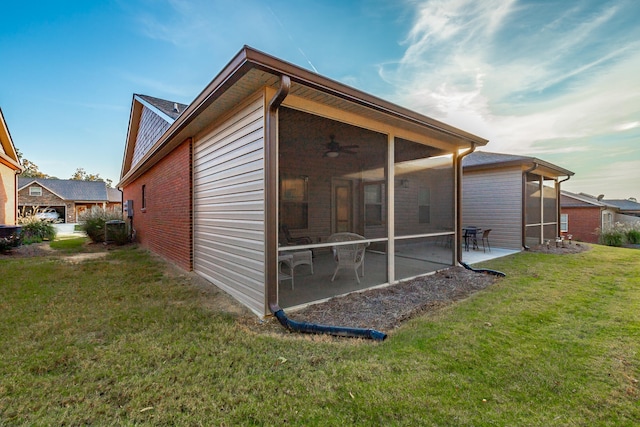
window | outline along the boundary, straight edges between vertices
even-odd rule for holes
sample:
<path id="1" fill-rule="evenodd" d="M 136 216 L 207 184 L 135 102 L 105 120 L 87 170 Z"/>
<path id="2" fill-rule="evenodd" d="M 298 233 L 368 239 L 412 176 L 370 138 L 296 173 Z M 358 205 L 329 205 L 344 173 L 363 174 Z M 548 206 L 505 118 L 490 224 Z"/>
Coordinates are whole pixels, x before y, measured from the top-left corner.
<path id="1" fill-rule="evenodd" d="M 561 214 L 561 218 L 560 229 L 561 232 L 568 232 L 568 214 Z"/>
<path id="2" fill-rule="evenodd" d="M 289 229 L 308 229 L 308 176 L 298 176 L 296 177 L 283 177 L 281 180 L 280 196 L 281 200 L 281 225 L 287 225 Z"/>
<path id="3" fill-rule="evenodd" d="M 146 185 L 142 185 L 141 193 L 141 205 L 143 210 L 146 209 Z"/>
<path id="4" fill-rule="evenodd" d="M 29 195 L 32 196 L 42 196 L 42 187 L 36 186 L 32 186 L 30 187 L 29 188 Z"/>
<path id="5" fill-rule="evenodd" d="M 431 222 L 430 207 L 430 188 L 420 188 L 418 195 L 418 204 L 419 224 L 428 224 Z"/>
<path id="6" fill-rule="evenodd" d="M 382 204 L 383 198 L 383 184 L 379 183 L 373 184 L 365 184 L 364 189 L 365 211 L 365 225 L 370 226 L 383 225 L 383 208 Z"/>

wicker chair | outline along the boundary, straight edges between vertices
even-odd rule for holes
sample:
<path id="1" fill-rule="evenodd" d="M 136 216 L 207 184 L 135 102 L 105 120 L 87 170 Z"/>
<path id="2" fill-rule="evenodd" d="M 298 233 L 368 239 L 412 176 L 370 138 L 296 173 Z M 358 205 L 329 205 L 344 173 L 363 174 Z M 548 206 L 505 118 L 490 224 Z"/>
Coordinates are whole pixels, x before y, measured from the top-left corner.
<path id="1" fill-rule="evenodd" d="M 354 271 L 358 284 L 360 281 L 357 270 L 361 266 L 361 275 L 364 276 L 364 264 L 366 248 L 369 246 L 369 242 L 360 242 L 362 243 L 336 245 L 332 247 L 334 258 L 337 264 L 331 281 L 333 282 L 337 274 L 340 269 L 348 269 Z M 356 242 L 365 240 L 364 237 L 354 233 L 335 233 L 326 240 L 330 243 L 348 242 L 352 241 Z"/>

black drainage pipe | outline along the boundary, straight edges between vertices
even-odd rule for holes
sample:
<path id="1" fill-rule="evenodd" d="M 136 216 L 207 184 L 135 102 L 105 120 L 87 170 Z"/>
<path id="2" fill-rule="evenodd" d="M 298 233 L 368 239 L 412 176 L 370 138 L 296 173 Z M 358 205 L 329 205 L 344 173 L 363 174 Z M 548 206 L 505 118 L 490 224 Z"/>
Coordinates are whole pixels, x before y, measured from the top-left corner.
<path id="1" fill-rule="evenodd" d="M 299 322 L 289 319 L 286 315 L 283 310 L 278 307 L 276 310 L 272 310 L 275 316 L 284 327 L 292 331 L 297 332 L 316 334 L 325 334 L 337 336 L 363 338 L 381 341 L 385 340 L 387 336 L 385 333 L 372 329 L 341 327 L 322 325 L 303 322 Z"/>
<path id="2" fill-rule="evenodd" d="M 462 266 L 468 270 L 478 273 L 485 273 L 494 275 L 500 277 L 506 277 L 506 274 L 502 272 L 494 270 L 486 269 L 476 269 L 461 261 L 458 262 L 462 265 Z"/>

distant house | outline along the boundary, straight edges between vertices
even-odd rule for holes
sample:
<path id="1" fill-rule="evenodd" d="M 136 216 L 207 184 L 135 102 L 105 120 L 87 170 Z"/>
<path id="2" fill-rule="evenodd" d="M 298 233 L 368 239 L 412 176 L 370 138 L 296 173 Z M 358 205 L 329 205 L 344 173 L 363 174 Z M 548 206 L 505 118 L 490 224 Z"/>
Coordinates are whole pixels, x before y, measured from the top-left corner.
<path id="1" fill-rule="evenodd" d="M 1 109 L 0 110 L 0 225 L 15 225 L 17 216 L 17 176 L 22 170 L 12 139 Z"/>
<path id="2" fill-rule="evenodd" d="M 628 199 L 603 199 L 603 202 L 610 206 L 613 206 L 619 209 L 618 210 L 619 214 L 631 217 L 638 217 L 638 219 L 636 220 L 632 218 L 626 218 L 626 220 L 633 221 L 640 220 L 640 204 L 636 200 Z"/>
<path id="3" fill-rule="evenodd" d="M 35 178 L 27 178 L 19 177 L 18 182 L 18 202 L 20 213 L 29 214 L 35 209 L 46 209 L 50 212 L 55 212 L 60 222 L 69 223 L 75 223 L 79 221 L 79 215 L 95 206 L 105 208 L 111 207 L 121 209 L 122 205 L 121 196 L 115 193 L 122 194 L 116 189 L 108 189 L 105 182 L 100 181 L 67 180 Z"/>
<path id="4" fill-rule="evenodd" d="M 560 235 L 560 208 L 559 204 L 560 184 L 575 174 L 571 171 L 534 157 L 486 152 L 475 152 L 463 158 L 463 225 L 491 229 L 490 242 L 493 247 L 521 250 L 526 247 L 543 243 L 546 239 L 554 239 Z"/>
<path id="5" fill-rule="evenodd" d="M 486 144 L 486 140 L 245 46 L 189 106 L 134 94 L 120 182 L 139 244 L 187 270 L 191 269 L 262 317 L 280 305 L 287 308 L 362 289 L 429 273 L 456 264 L 457 246 L 445 242 L 457 241 L 456 198 L 458 193 L 459 151 Z M 337 239 L 345 238 L 360 235 L 356 258 L 341 261 L 330 249 L 335 246 L 357 246 Z M 295 284 L 290 270 L 299 262 L 305 263 L 295 268 Z"/>
<path id="6" fill-rule="evenodd" d="M 635 223 L 640 221 L 640 204 L 631 200 L 615 200 L 605 199 L 602 195 L 597 197 L 584 193 L 573 193 L 562 190 L 561 195 L 561 219 L 564 233 L 572 235 L 573 240 L 583 241 L 589 243 L 599 243 L 599 231 L 609 229 L 617 223 Z"/>

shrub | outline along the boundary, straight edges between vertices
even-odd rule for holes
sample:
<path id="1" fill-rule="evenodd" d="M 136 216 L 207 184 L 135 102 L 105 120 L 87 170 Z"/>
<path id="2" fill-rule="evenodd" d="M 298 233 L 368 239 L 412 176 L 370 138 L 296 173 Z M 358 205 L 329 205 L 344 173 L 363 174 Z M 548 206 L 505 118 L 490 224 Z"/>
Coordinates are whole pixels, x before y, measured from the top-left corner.
<path id="1" fill-rule="evenodd" d="M 21 242 L 24 244 L 39 243 L 45 240 L 53 241 L 56 236 L 56 229 L 50 221 L 38 219 L 34 214 L 29 213 L 25 215 L 23 214 L 19 215 L 17 222 L 22 228 Z"/>
<path id="2" fill-rule="evenodd" d="M 15 232 L 11 236 L 5 237 L 0 238 L 0 253 L 6 252 L 15 247 L 19 247 L 22 242 L 22 237 L 21 233 Z"/>
<path id="3" fill-rule="evenodd" d="M 94 243 L 105 242 L 105 225 L 108 221 L 123 220 L 122 211 L 114 209 L 104 209 L 99 207 L 95 207 L 90 210 L 86 211 L 79 218 L 81 222 L 80 229 L 85 232 Z M 110 237 L 118 244 L 126 244 L 129 240 L 128 232 L 126 224 L 121 227 L 113 227 L 110 231 Z"/>
<path id="4" fill-rule="evenodd" d="M 631 244 L 640 244 L 640 230 L 638 229 L 631 229 L 627 231 L 626 236 L 627 242 Z"/>

